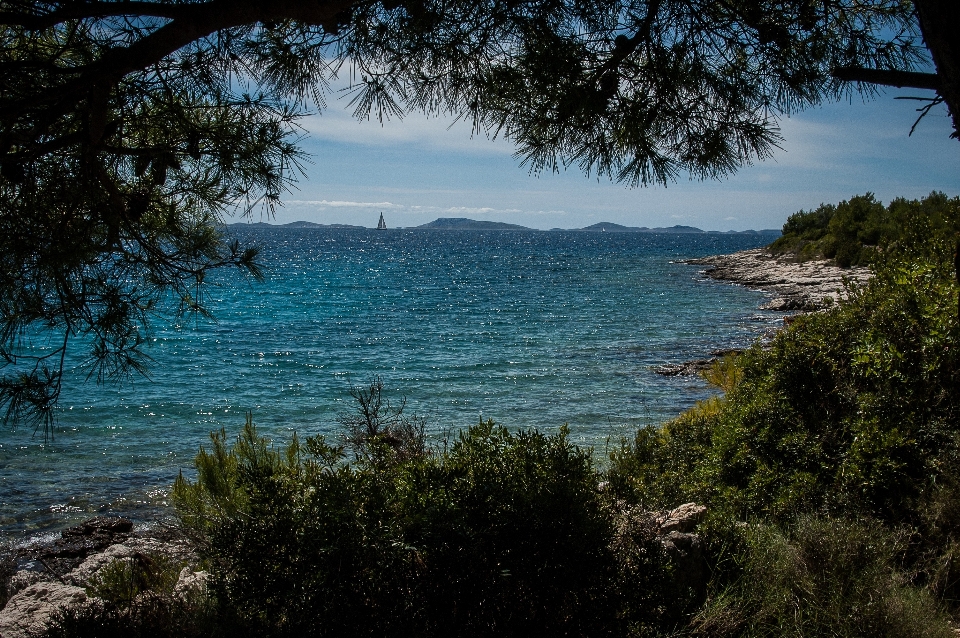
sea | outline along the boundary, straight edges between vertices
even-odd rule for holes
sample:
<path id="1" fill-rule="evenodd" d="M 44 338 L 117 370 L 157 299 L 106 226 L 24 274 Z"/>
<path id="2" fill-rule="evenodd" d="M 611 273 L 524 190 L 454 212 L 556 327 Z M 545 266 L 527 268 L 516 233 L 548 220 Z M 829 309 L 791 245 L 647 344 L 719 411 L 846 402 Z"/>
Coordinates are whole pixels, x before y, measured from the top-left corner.
<path id="1" fill-rule="evenodd" d="M 533 428 L 552 433 L 565 423 L 575 444 L 591 448 L 601 466 L 614 446 L 643 426 L 660 424 L 716 392 L 698 377 L 667 377 L 655 373 L 656 366 L 709 357 L 712 350 L 747 347 L 782 324 L 782 315 L 758 309 L 767 294 L 704 278 L 701 268 L 681 260 L 759 247 L 773 240 L 769 235 L 628 233 L 556 231 L 292 229 L 229 227 L 242 243 L 259 245 L 266 279 L 260 282 L 236 270 L 221 270 L 208 279 L 203 299 L 213 317 L 157 315 L 150 326 L 145 352 L 150 358 L 147 374 L 99 386 L 89 376 L 81 343 L 71 352 L 56 427 L 51 436 L 24 426 L 0 428 L 0 542 L 25 542 L 96 515 L 124 515 L 142 524 L 170 517 L 169 492 L 177 475 L 194 476 L 193 459 L 213 431 L 239 432 L 249 412 L 260 432 L 281 445 L 294 435 L 342 436 L 336 415 L 355 409 L 349 391 L 380 377 L 389 401 L 425 419 L 427 432 L 434 442 L 488 418 L 511 429 Z"/>

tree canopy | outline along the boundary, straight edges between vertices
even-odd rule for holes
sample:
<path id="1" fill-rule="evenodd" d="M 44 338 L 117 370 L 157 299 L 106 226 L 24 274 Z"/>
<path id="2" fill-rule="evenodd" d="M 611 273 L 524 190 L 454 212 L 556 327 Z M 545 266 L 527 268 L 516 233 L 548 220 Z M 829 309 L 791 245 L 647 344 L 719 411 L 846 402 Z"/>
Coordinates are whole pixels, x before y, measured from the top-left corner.
<path id="1" fill-rule="evenodd" d="M 0 381 L 0 401 L 9 419 L 31 415 L 48 424 L 60 390 L 64 351 L 77 338 L 90 348 L 89 370 L 100 380 L 143 368 L 143 334 L 159 304 L 173 294 L 181 312 L 205 312 L 200 295 L 205 276 L 213 267 L 238 266 L 257 274 L 256 251 L 229 242 L 219 226 L 224 214 L 268 211 L 302 170 L 297 118 L 326 106 L 334 79 L 346 80 L 349 103 L 358 118 L 400 117 L 411 110 L 470 120 L 476 132 L 510 139 L 523 166 L 534 172 L 572 166 L 635 186 L 669 182 L 685 173 L 696 178 L 719 178 L 771 153 L 778 143 L 778 116 L 881 83 L 936 90 L 932 103 L 945 101 L 958 128 L 960 56 L 952 34 L 960 11 L 951 0 L 626 0 L 17 0 L 0 2 L 0 353 L 9 371 Z M 29 337 L 41 329 L 58 340 L 40 349 Z"/>

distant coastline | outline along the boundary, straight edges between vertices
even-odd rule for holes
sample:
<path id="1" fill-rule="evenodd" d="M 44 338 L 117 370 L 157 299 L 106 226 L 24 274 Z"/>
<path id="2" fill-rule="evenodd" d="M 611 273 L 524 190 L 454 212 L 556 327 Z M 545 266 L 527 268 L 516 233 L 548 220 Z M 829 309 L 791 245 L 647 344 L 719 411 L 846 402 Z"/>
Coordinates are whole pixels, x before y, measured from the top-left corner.
<path id="1" fill-rule="evenodd" d="M 678 225 L 670 227 L 631 227 L 609 222 L 601 222 L 582 228 L 564 229 L 558 228 L 542 231 L 520 225 L 501 222 L 475 220 L 467 218 L 439 218 L 426 224 L 402 228 L 405 230 L 504 230 L 550 232 L 598 232 L 676 234 L 717 234 L 766 235 L 777 238 L 782 232 L 778 229 L 770 229 L 735 231 L 731 230 L 726 231 L 706 230 L 690 226 Z M 347 229 L 366 230 L 370 228 L 364 226 L 344 224 L 322 224 L 305 221 L 296 221 L 290 223 L 280 224 L 240 222 L 226 225 L 232 227 L 272 229 Z"/>

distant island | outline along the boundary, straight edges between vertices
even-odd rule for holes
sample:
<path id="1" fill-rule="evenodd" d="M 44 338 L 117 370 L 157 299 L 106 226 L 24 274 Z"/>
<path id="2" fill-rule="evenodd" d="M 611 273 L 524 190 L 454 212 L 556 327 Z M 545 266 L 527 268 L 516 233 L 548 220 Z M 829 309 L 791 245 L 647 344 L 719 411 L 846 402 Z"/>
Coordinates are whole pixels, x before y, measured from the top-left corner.
<path id="1" fill-rule="evenodd" d="M 432 222 L 411 228 L 420 229 L 463 230 L 536 230 L 519 225 L 500 222 L 486 221 L 479 221 L 466 218 L 438 218 Z"/>
<path id="2" fill-rule="evenodd" d="M 781 231 L 777 229 L 771 229 L 736 231 L 707 231 L 691 226 L 677 225 L 670 227 L 658 227 L 654 228 L 642 227 L 631 227 L 609 222 L 600 222 L 581 229 L 570 229 L 585 232 L 628 232 L 686 234 L 739 234 L 762 235 L 780 235 Z"/>
<path id="3" fill-rule="evenodd" d="M 667 234 L 735 234 L 780 236 L 782 232 L 778 229 L 747 230 L 741 231 L 707 231 L 691 226 L 677 225 L 669 227 L 631 227 L 609 222 L 600 222 L 583 228 L 571 229 L 555 228 L 550 231 L 583 232 L 650 233 Z M 520 225 L 501 222 L 472 220 L 468 218 L 439 218 L 431 222 L 418 226 L 405 228 L 408 230 L 500 230 L 531 231 L 538 230 Z M 264 222 L 250 223 L 241 222 L 227 225 L 233 227 L 259 228 L 326 229 L 351 229 L 364 230 L 364 226 L 341 224 L 321 224 L 304 221 L 297 221 L 285 224 L 272 224 Z"/>

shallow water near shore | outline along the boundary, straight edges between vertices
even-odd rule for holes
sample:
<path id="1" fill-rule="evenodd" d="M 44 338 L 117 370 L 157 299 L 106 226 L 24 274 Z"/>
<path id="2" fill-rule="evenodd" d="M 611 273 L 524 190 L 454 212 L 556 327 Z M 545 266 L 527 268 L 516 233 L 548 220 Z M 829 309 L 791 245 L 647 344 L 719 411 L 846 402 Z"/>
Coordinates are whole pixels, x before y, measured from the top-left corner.
<path id="1" fill-rule="evenodd" d="M 593 447 L 600 459 L 608 445 L 644 424 L 661 423 L 713 392 L 699 379 L 656 376 L 654 366 L 706 357 L 714 349 L 746 346 L 781 322 L 781 314 L 757 310 L 766 295 L 737 286 L 705 280 L 695 267 L 676 260 L 754 248 L 771 241 L 764 236 L 498 231 L 232 229 L 242 241 L 261 245 L 267 280 L 260 284 L 233 271 L 216 274 L 204 298 L 216 320 L 190 318 L 175 326 L 162 317 L 155 320 L 146 353 L 153 359 L 148 378 L 133 378 L 118 386 L 99 387 L 85 380 L 82 352 L 74 352 L 53 440 L 25 428 L 0 430 L 0 536 L 19 537 L 45 533 L 96 514 L 121 514 L 145 521 L 169 514 L 166 496 L 179 470 L 191 477 L 193 457 L 213 429 L 236 433 L 250 410 L 261 432 L 282 443 L 293 433 L 337 435 L 336 414 L 353 408 L 347 390 L 380 375 L 392 400 L 407 399 L 407 409 L 423 416 L 435 439 L 489 417 L 511 428 L 535 427 L 549 431 L 568 423 L 574 443 Z"/>

